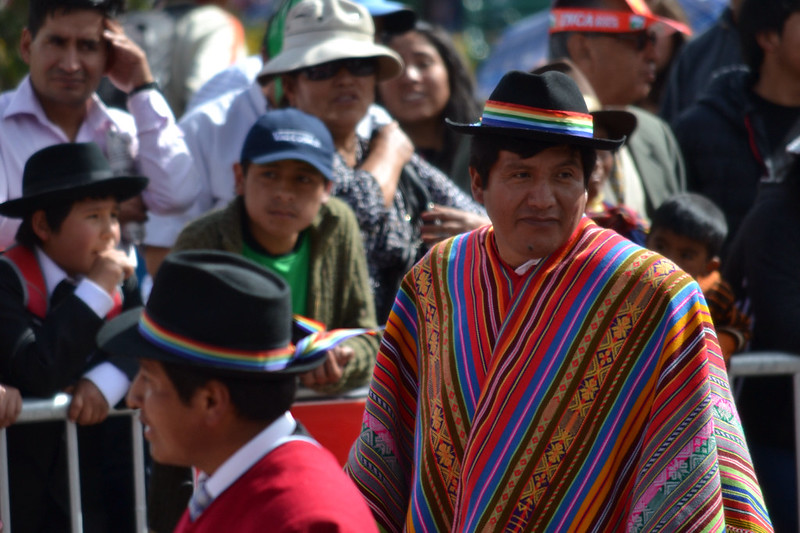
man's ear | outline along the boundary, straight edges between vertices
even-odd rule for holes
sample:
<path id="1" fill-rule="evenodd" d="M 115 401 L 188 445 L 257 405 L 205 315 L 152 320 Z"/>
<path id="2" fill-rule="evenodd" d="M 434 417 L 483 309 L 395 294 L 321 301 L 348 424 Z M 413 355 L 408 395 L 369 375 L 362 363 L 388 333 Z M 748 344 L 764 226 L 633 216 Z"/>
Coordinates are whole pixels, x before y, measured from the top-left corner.
<path id="1" fill-rule="evenodd" d="M 326 203 L 330 198 L 333 185 L 333 180 L 325 179 L 326 183 L 325 183 L 323 195 L 322 199 L 322 203 Z"/>
<path id="2" fill-rule="evenodd" d="M 31 46 L 33 38 L 31 33 L 27 27 L 22 29 L 22 33 L 20 39 L 20 54 L 25 63 L 29 65 L 30 64 Z"/>
<path id="3" fill-rule="evenodd" d="M 781 37 L 778 31 L 771 30 L 759 32 L 756 36 L 756 41 L 765 53 L 770 52 L 780 45 Z"/>
<path id="4" fill-rule="evenodd" d="M 211 379 L 195 391 L 195 401 L 200 402 L 200 407 L 204 410 L 206 422 L 210 425 L 216 425 L 225 420 L 231 414 L 232 404 L 228 386 L 215 379 Z"/>
<path id="5" fill-rule="evenodd" d="M 483 181 L 477 170 L 474 167 L 470 166 L 469 171 L 471 179 L 471 187 L 472 195 L 476 202 L 482 205 L 484 204 L 484 196 Z"/>
<path id="6" fill-rule="evenodd" d="M 582 72 L 585 72 L 587 65 L 592 62 L 594 56 L 592 47 L 590 42 L 590 38 L 580 33 L 574 33 L 567 39 L 567 49 L 569 57 Z"/>
<path id="7" fill-rule="evenodd" d="M 48 242 L 53 233 L 48 223 L 44 210 L 36 210 L 32 216 L 31 222 L 33 231 L 38 238 L 44 243 Z"/>
<path id="8" fill-rule="evenodd" d="M 238 195 L 244 195 L 244 179 L 245 179 L 242 165 L 238 162 L 233 163 L 233 168 L 235 183 L 235 193 Z"/>

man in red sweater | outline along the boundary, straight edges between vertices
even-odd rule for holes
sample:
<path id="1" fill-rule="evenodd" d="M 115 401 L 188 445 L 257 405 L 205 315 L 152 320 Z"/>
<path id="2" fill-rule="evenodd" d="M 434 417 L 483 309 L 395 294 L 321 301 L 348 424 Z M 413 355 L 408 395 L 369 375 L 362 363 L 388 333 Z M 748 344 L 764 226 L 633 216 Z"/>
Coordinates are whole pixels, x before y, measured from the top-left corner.
<path id="1" fill-rule="evenodd" d="M 372 515 L 357 489 L 342 471 L 332 454 L 311 438 L 288 412 L 296 390 L 296 374 L 314 368 L 324 361 L 329 345 L 361 330 L 332 334 L 314 334 L 292 345 L 293 330 L 301 327 L 292 321 L 289 286 L 281 278 L 241 256 L 225 252 L 191 251 L 169 255 L 158 271 L 147 306 L 121 315 L 102 329 L 97 340 L 106 352 L 140 358 L 140 369 L 128 393 L 129 406 L 141 409 L 141 418 L 153 458 L 161 463 L 193 467 L 199 472 L 194 494 L 176 529 L 179 533 L 233 531 L 240 533 L 263 531 L 377 531 Z"/>

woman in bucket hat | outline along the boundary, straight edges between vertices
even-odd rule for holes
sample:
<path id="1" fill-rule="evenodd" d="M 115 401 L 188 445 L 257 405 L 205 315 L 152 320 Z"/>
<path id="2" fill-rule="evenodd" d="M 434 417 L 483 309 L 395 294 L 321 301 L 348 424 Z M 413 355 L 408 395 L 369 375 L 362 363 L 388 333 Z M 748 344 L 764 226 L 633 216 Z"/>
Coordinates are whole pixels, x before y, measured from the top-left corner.
<path id="1" fill-rule="evenodd" d="M 364 238 L 379 323 L 385 320 L 402 276 L 424 252 L 423 233 L 434 231 L 445 237 L 486 223 L 483 209 L 460 191 L 456 185 L 440 172 L 414 155 L 414 147 L 395 122 L 383 127 L 369 139 L 358 137 L 356 126 L 374 100 L 376 83 L 397 76 L 403 67 L 399 56 L 387 47 L 374 43 L 374 25 L 365 7 L 346 0 L 306 0 L 294 6 L 287 16 L 282 51 L 265 64 L 259 76 L 263 78 L 281 76 L 290 105 L 321 119 L 331 132 L 337 152 L 334 168 L 334 194 L 347 202 L 356 213 Z M 434 203 L 451 208 L 439 219 L 439 225 L 423 225 L 422 215 Z"/>
<path id="2" fill-rule="evenodd" d="M 738 418 L 714 330 L 699 286 L 672 262 L 597 225 L 584 215 L 587 180 L 594 166 L 596 149 L 616 149 L 624 139 L 597 138 L 584 99 L 574 82 L 560 71 L 538 75 L 515 71 L 505 74 L 484 106 L 480 123 L 450 123 L 453 128 L 473 136 L 470 170 L 473 194 L 485 207 L 493 224 L 436 245 L 404 278 L 379 351 L 360 435 L 345 468 L 360 487 L 383 531 L 523 531 L 527 532 L 628 531 L 772 531 Z"/>

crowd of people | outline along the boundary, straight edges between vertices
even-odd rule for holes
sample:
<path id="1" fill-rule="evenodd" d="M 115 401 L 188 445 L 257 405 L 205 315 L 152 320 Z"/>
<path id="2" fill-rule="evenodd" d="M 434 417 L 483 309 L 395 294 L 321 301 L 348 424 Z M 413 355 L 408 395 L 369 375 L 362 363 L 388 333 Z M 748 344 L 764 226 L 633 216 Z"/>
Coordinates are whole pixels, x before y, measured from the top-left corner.
<path id="1" fill-rule="evenodd" d="M 726 370 L 737 353 L 768 350 L 800 354 L 800 251 L 795 226 L 800 195 L 800 0 L 732 0 L 713 28 L 694 36 L 677 1 L 553 0 L 547 64 L 505 74 L 486 101 L 476 98 L 472 70 L 450 34 L 400 3 L 381 0 L 282 0 L 268 21 L 260 54 L 245 56 L 239 21 L 216 5 L 169 2 L 173 68 L 131 33 L 144 21 L 123 13 L 122 0 L 32 0 L 19 51 L 30 70 L 16 89 L 0 94 L 0 425 L 8 428 L 10 523 L 17 532 L 67 531 L 70 510 L 61 424 L 15 424 L 25 399 L 69 392 L 68 419 L 78 424 L 83 530 L 95 533 L 133 530 L 130 426 L 107 413 L 124 404 L 140 410 L 148 447 L 148 527 L 151 532 L 310 531 L 799 531 L 791 377 L 746 378 L 732 388 Z M 362 429 L 343 468 L 289 412 L 299 387 L 326 396 L 368 387 Z"/>

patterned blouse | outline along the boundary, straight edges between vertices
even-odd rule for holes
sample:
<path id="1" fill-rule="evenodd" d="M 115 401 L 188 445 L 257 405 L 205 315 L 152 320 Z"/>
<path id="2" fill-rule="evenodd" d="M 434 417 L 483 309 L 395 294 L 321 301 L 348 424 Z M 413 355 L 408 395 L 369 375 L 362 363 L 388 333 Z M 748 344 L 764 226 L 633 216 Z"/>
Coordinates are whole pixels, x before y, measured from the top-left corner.
<path id="1" fill-rule="evenodd" d="M 412 184 L 398 187 L 393 204 L 388 207 L 384 205 L 384 196 L 378 183 L 369 172 L 349 167 L 337 153 L 334 162 L 334 183 L 333 194 L 349 204 L 356 214 L 362 232 L 379 325 L 383 324 L 387 318 L 403 276 L 427 250 L 420 237 L 419 212 L 430 207 L 424 204 L 436 204 L 460 209 L 486 216 L 484 208 L 465 194 L 443 173 L 414 154 L 407 166 L 407 175 L 405 181 Z M 368 155 L 369 141 L 359 137 L 356 154 L 357 165 L 361 164 Z"/>

